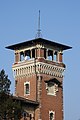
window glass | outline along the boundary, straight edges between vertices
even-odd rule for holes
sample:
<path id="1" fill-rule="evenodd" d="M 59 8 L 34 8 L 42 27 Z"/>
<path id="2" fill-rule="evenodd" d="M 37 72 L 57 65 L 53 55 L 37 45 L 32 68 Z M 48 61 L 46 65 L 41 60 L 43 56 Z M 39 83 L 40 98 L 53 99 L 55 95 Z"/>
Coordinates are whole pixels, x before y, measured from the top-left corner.
<path id="1" fill-rule="evenodd" d="M 29 94 L 29 84 L 26 84 L 25 87 L 25 93 L 28 94 Z"/>
<path id="2" fill-rule="evenodd" d="M 24 86 L 25 94 L 30 94 L 30 84 L 31 83 L 27 82 L 23 84 L 25 85 Z"/>

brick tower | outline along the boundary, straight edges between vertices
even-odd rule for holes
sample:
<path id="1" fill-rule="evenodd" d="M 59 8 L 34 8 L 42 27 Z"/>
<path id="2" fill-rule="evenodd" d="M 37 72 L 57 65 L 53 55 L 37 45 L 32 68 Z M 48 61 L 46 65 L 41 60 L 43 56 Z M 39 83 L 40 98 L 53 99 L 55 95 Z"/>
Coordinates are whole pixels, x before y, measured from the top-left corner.
<path id="1" fill-rule="evenodd" d="M 34 112 L 33 116 L 34 116 L 32 120 L 63 120 L 63 73 L 65 69 L 65 65 L 63 62 L 63 51 L 71 48 L 71 47 L 58 43 L 48 40 L 41 38 L 38 38 L 31 40 L 17 44 L 6 47 L 15 51 L 15 61 L 13 65 L 12 66 L 13 71 L 15 80 L 15 96 L 18 97 L 25 98 L 23 99 L 33 101 L 39 103 L 35 109 Z M 28 112 L 28 107 L 27 110 Z"/>

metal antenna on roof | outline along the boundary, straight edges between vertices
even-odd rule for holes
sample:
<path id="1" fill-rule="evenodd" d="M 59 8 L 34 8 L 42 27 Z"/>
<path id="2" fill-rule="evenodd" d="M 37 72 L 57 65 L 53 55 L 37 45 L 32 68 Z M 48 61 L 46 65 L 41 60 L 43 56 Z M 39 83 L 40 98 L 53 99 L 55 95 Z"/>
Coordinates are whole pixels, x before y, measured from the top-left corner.
<path id="1" fill-rule="evenodd" d="M 42 36 L 40 26 L 40 11 L 39 9 L 39 13 L 38 24 L 38 28 L 36 36 L 36 38 L 41 38 Z"/>

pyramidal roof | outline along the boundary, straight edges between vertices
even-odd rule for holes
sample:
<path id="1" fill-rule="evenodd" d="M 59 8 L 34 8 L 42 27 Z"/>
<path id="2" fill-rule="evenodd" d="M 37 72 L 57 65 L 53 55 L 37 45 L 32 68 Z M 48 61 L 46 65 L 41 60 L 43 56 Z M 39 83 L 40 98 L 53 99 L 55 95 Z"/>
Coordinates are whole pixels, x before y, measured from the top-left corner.
<path id="1" fill-rule="evenodd" d="M 23 42 L 12 45 L 5 47 L 12 50 L 15 50 L 23 46 L 23 47 L 35 44 L 39 43 L 44 44 L 45 44 L 56 47 L 60 48 L 61 50 L 65 50 L 73 48 L 72 47 L 62 44 L 52 41 L 45 39 L 41 38 L 38 38 L 34 39 Z"/>

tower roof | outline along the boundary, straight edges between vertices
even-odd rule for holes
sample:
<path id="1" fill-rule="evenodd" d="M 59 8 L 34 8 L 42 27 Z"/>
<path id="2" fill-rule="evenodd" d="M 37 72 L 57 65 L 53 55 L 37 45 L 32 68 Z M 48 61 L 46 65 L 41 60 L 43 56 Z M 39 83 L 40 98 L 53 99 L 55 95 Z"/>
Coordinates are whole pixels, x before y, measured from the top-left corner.
<path id="1" fill-rule="evenodd" d="M 37 105 L 40 104 L 36 101 L 34 101 L 27 99 L 24 98 L 19 96 L 13 96 L 13 100 L 17 100 L 27 104 L 29 105 L 30 104 Z"/>
<path id="2" fill-rule="evenodd" d="M 52 41 L 45 39 L 41 38 L 38 38 L 34 39 L 23 42 L 16 44 L 5 47 L 12 50 L 15 50 L 23 46 L 23 47 L 35 44 L 39 43 L 46 44 L 56 47 L 60 48 L 61 50 L 65 50 L 73 48 L 72 47 L 62 44 Z"/>

